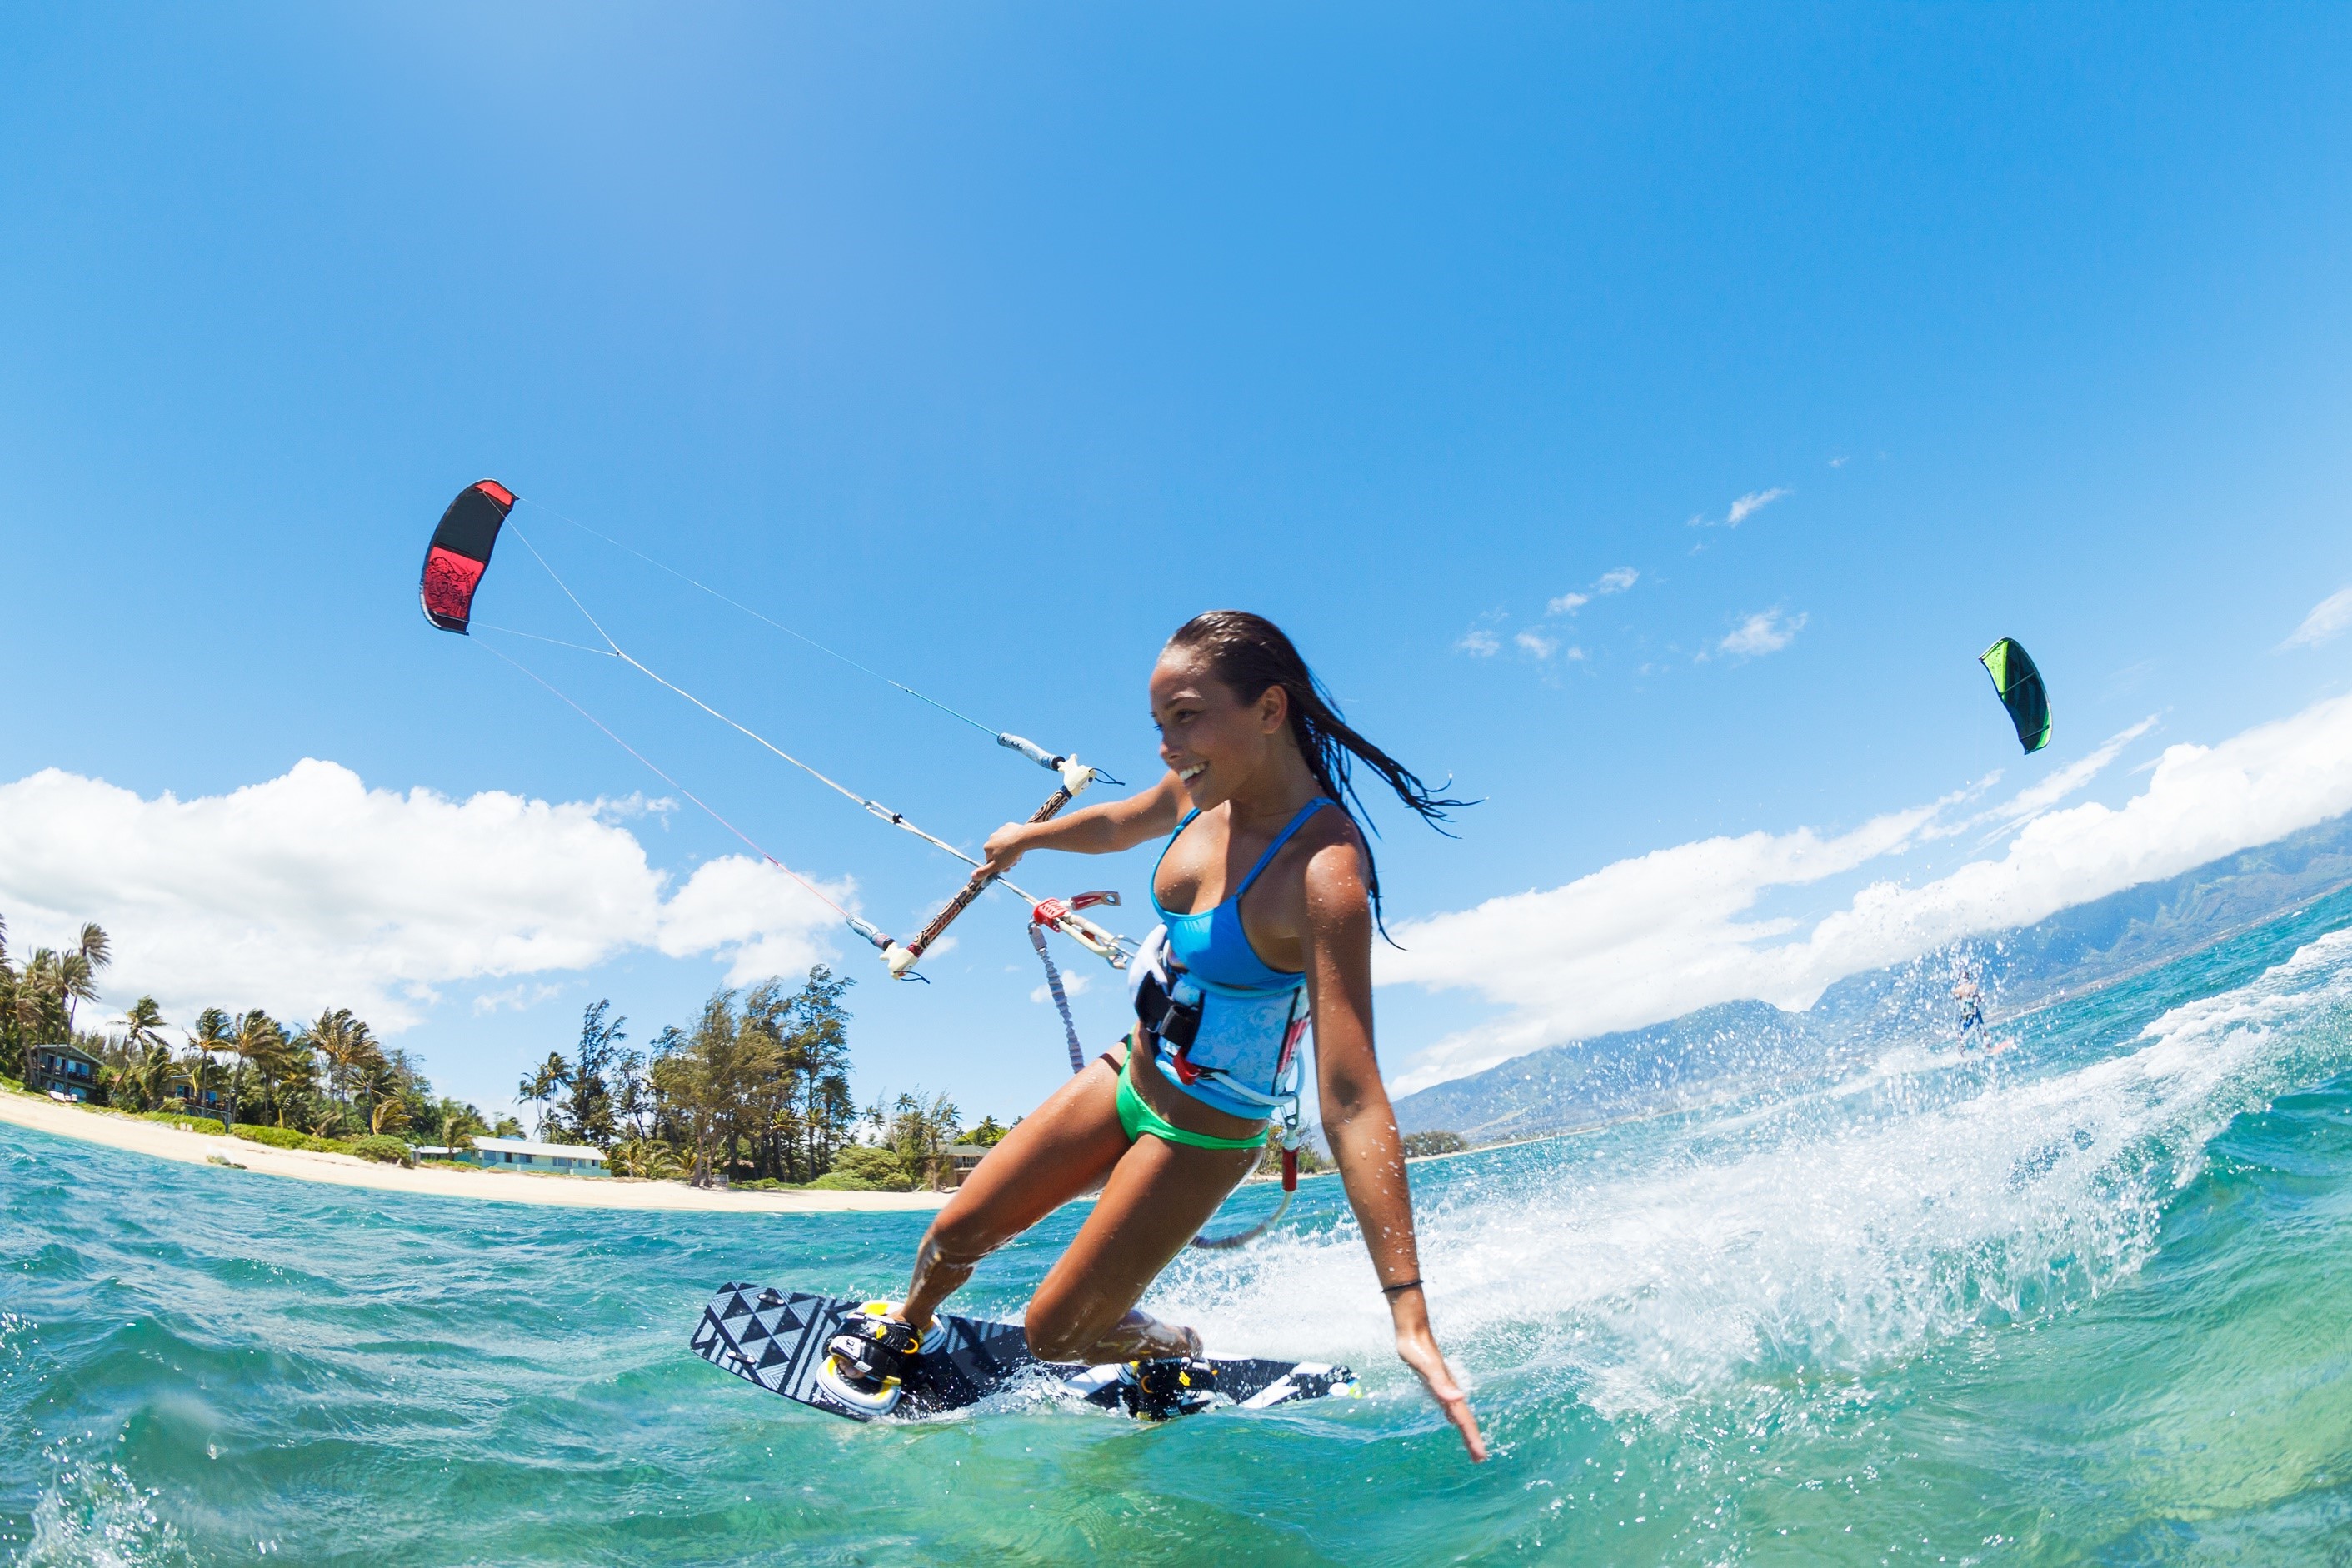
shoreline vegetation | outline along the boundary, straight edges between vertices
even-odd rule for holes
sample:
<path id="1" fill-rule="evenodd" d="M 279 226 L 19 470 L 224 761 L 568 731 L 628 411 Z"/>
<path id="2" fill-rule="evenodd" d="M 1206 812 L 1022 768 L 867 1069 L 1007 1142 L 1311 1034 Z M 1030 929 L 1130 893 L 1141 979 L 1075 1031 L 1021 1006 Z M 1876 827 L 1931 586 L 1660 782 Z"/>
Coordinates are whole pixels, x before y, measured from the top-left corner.
<path id="1" fill-rule="evenodd" d="M 498 1171 L 447 1162 L 423 1162 L 410 1167 L 343 1153 L 278 1147 L 221 1133 L 217 1120 L 182 1116 L 161 1120 L 89 1106 L 59 1102 L 0 1084 L 0 1121 L 42 1132 L 184 1163 L 226 1165 L 261 1174 L 414 1194 L 567 1207 L 781 1214 L 933 1209 L 945 1201 L 944 1192 L 890 1193 L 810 1189 L 771 1191 L 698 1188 L 676 1181 Z"/>
<path id="2" fill-rule="evenodd" d="M 289 1026 L 259 1009 L 203 1008 L 185 1027 L 174 1028 L 152 996 L 142 996 L 102 1030 L 81 1026 L 79 1007 L 99 1001 L 98 976 L 111 962 L 110 938 L 91 922 L 68 950 L 37 949 L 12 964 L 0 921 L 0 1083 L 13 1089 L 10 1121 L 151 1153 L 359 1184 L 419 1186 L 387 1173 L 436 1177 L 431 1188 L 478 1196 L 512 1196 L 478 1187 L 520 1173 L 473 1162 L 475 1138 L 523 1139 L 523 1122 L 436 1092 L 415 1057 L 383 1042 L 347 1007 Z M 967 1130 L 951 1099 L 914 1089 L 859 1109 L 849 1091 L 848 981 L 819 964 L 795 987 L 780 977 L 714 994 L 688 1025 L 663 1027 L 641 1053 L 605 999 L 586 1007 L 572 1054 L 552 1051 L 517 1085 L 516 1100 L 537 1110 L 537 1141 L 589 1150 L 608 1174 L 528 1174 L 594 1190 L 619 1182 L 631 1195 L 601 1199 L 533 1197 L 524 1201 L 604 1201 L 614 1206 L 741 1207 L 703 1201 L 716 1195 L 886 1194 L 903 1200 L 881 1205 L 766 1204 L 767 1207 L 930 1206 L 1004 1131 L 991 1116 Z M 364 1183 L 350 1173 L 382 1166 Z"/>

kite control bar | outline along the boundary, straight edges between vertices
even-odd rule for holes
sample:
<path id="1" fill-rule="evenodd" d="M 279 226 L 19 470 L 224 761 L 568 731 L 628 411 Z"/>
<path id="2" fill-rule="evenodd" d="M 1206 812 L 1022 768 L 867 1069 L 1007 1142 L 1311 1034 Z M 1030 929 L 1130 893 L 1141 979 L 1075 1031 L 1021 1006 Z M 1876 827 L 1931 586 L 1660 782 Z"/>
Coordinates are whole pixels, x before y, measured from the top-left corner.
<path id="1" fill-rule="evenodd" d="M 884 957 L 893 978 L 907 978 L 916 963 L 939 940 L 950 924 L 1000 878 L 984 872 L 977 872 L 913 940 L 902 946 L 893 942 L 884 946 Z M 1035 922 L 1058 929 L 1119 967 L 1126 958 L 1115 937 L 1076 914 L 1069 902 L 1030 899 Z M 1093 782 L 1099 773 L 1072 756 L 1052 758 L 1049 763 L 1041 755 L 1036 759 L 1055 769 L 1064 782 L 1027 820 L 1033 825 L 1048 821 Z M 1081 896 L 1084 902 L 1107 901 L 1088 896 Z M 1034 751 L 1026 745 L 1013 749 Z"/>

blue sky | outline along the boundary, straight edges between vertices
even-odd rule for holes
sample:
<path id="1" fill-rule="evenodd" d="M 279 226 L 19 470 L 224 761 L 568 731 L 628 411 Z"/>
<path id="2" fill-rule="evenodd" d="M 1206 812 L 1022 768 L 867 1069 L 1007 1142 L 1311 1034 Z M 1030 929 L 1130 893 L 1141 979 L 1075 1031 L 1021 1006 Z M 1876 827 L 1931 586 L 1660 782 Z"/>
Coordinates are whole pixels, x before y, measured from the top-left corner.
<path id="1" fill-rule="evenodd" d="M 1255 607 L 1289 626 L 1362 730 L 1484 800 L 1450 842 L 1383 816 L 1392 914 L 1430 924 L 1720 836 L 1838 836 L 1980 784 L 1996 803 L 2154 717 L 2072 800 L 2121 806 L 2167 744 L 2216 745 L 2339 692 L 2346 641 L 2283 642 L 2352 572 L 2346 517 L 2351 19 L 2331 8 L 1811 8 L 707 7 L 695 10 L 397 6 L 14 11 L 0 21 L 0 531 L 10 563 L 0 783 L 53 769 L 145 799 L 214 800 L 323 760 L 378 790 L 592 803 L 669 793 L 559 702 L 415 613 L 416 562 L 448 496 L 488 473 L 971 712 L 1143 781 L 1153 764 L 1142 681 L 1160 640 L 1201 607 Z M 255 888 L 299 888 L 404 936 L 352 971 L 397 1003 L 437 1079 L 488 1104 L 607 994 L 644 1038 L 730 973 L 695 931 L 726 921 L 720 887 L 652 938 L 644 908 L 477 973 L 502 926 L 447 840 L 375 810 L 383 877 L 278 865 L 249 837 L 131 822 L 56 792 L 15 800 L 0 900 L 19 944 L 88 913 L 118 932 L 120 989 L 204 989 L 160 932 L 202 932 L 223 1005 L 315 1006 L 314 906 Z M 1051 781 L 969 731 L 526 511 L 532 536 L 646 660 L 845 781 L 964 844 L 1033 806 Z M 561 649 L 506 643 L 773 851 L 902 931 L 954 888 L 956 871 L 626 673 Z M 992 900 L 911 987 L 847 944 L 861 1089 L 948 1088 L 971 1110 L 1021 1111 L 1067 1069 L 1013 906 Z M 1381 990 L 1383 1057 L 1398 1069 L 1518 1008 L 1470 946 Z M 1900 839 L 1800 885 L 1758 885 L 1756 918 L 1817 921 L 1873 881 L 1921 886 L 1979 857 L 2036 853 L 1971 833 Z M 1996 635 L 2025 641 L 2052 679 L 2058 740 L 2021 763 L 1972 656 Z M 670 893 L 735 844 L 690 808 L 596 819 L 634 840 Z M 482 618 L 572 637 L 578 621 L 510 543 L 478 607 Z M 1144 888 L 1142 857 L 1029 868 L 1039 891 Z M 1116 1033 L 1120 1005 L 1106 973 L 1077 999 L 1090 1037 Z M 1519 1045 L 1608 1021 L 1573 1012 L 1523 1022 Z"/>

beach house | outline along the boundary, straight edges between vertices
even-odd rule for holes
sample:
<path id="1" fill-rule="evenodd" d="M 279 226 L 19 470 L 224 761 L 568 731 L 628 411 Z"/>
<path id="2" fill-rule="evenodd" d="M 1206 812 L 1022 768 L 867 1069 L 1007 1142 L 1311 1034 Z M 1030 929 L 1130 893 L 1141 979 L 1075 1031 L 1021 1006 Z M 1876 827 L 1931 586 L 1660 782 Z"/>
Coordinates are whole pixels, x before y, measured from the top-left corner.
<path id="1" fill-rule="evenodd" d="M 532 1171 L 586 1176 L 608 1175 L 605 1152 L 591 1146 L 557 1144 L 481 1135 L 473 1139 L 471 1148 L 459 1150 L 433 1146 L 418 1146 L 415 1152 L 421 1157 L 476 1163 L 493 1170 Z"/>
<path id="2" fill-rule="evenodd" d="M 78 1101 L 87 1100 L 97 1083 L 100 1063 L 96 1058 L 78 1047 L 63 1043 L 34 1046 L 27 1052 L 26 1087 L 34 1092 L 65 1096 Z"/>

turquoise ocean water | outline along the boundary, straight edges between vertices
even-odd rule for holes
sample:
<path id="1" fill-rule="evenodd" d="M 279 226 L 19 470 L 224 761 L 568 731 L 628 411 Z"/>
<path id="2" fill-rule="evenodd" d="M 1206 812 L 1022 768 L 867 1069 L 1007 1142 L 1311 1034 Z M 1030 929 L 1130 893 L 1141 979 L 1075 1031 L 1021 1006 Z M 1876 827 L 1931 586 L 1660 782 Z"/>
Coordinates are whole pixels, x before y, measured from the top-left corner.
<path id="1" fill-rule="evenodd" d="M 1020 1402 L 927 1425 L 863 1427 L 793 1407 L 704 1365 L 684 1345 L 703 1297 L 724 1279 L 881 1292 L 899 1284 L 923 1216 L 639 1216 L 400 1197 L 154 1162 L 0 1126 L 0 1558 L 36 1563 L 2352 1563 L 2352 931 L 2342 898 L 2015 1026 L 2018 1047 L 1993 1062 L 1955 1066 L 1922 1043 L 1890 1039 L 1879 1059 L 1715 1110 L 1414 1167 L 1435 1314 L 1498 1451 L 1474 1469 L 1387 1349 L 1383 1307 L 1334 1183 L 1307 1183 L 1296 1222 L 1256 1248 L 1180 1262 L 1153 1300 L 1226 1349 L 1348 1361 L 1368 1373 L 1370 1398 L 1147 1427 L 1094 1411 Z M 1012 1314 L 1075 1223 L 1068 1212 L 985 1267 L 963 1305 Z"/>

